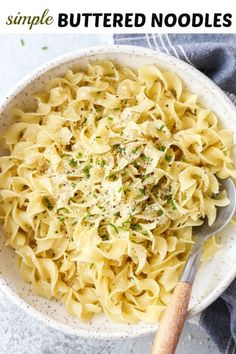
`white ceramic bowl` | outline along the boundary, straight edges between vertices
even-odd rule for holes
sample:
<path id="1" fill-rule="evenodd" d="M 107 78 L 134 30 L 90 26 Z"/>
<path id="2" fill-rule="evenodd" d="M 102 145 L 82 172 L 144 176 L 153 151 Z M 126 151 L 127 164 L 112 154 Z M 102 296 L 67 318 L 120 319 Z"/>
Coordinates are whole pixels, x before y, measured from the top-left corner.
<path id="1" fill-rule="evenodd" d="M 48 80 L 58 75 L 63 75 L 68 68 L 79 67 L 83 68 L 90 60 L 103 59 L 110 59 L 121 64 L 134 68 L 150 63 L 155 63 L 161 68 L 176 72 L 183 80 L 190 91 L 198 94 L 201 101 L 205 106 L 211 108 L 217 115 L 224 126 L 232 130 L 236 131 L 236 110 L 229 98 L 208 78 L 193 67 L 173 57 L 144 48 L 121 46 L 114 46 L 110 47 L 96 47 L 73 53 L 67 54 L 48 63 L 31 73 L 14 88 L 11 92 L 0 104 L 0 128 L 3 129 L 10 124 L 9 110 L 12 105 L 30 108 L 33 104 L 30 94 L 41 89 Z M 153 325 L 142 323 L 135 325 L 121 325 L 113 324 L 102 315 L 97 316 L 92 321 L 85 323 L 68 315 L 60 303 L 36 296 L 30 291 L 29 286 L 21 280 L 14 251 L 4 246 L 4 238 L 0 236 L 0 286 L 2 290 L 10 299 L 15 301 L 19 306 L 37 319 L 59 330 L 72 334 L 89 337 L 111 339 L 138 336 L 152 333 L 156 330 L 158 325 Z M 228 225 L 223 234 L 223 246 L 217 253 L 211 261 L 201 265 L 194 284 L 190 306 L 189 317 L 193 317 L 208 306 L 224 291 L 234 278 L 236 274 L 236 226 Z"/>

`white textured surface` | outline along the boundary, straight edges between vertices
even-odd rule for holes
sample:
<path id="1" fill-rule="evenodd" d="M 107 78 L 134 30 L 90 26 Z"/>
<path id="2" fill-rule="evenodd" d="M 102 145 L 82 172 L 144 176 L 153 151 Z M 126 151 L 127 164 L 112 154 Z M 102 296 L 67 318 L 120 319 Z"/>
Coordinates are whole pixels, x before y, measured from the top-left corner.
<path id="1" fill-rule="evenodd" d="M 15 353 L 20 354 L 43 354 L 56 353 L 60 354 L 81 353 L 118 354 L 124 351 L 128 354 L 133 353 L 148 353 L 152 337 L 148 336 L 140 339 L 116 341 L 97 341 L 78 338 L 66 335 L 51 329 L 29 317 L 20 310 L 4 296 L 0 294 L 0 353 L 5 354 L 11 354 Z M 102 44 L 111 44 L 112 40 L 111 36 L 83 35 L 0 35 L 0 46 L 1 50 L 0 59 L 0 95 L 4 94 L 21 78 L 32 69 L 50 59 L 58 55 L 84 47 Z M 185 329 L 177 352 L 179 354 L 200 354 L 218 353 L 216 349 L 210 340 L 200 328 L 193 325 L 188 324 Z M 21 44 L 21 39 L 24 39 L 24 45 Z M 41 49 L 46 46 L 48 49 Z"/>
<path id="2" fill-rule="evenodd" d="M 26 315 L 23 311 L 19 309 L 4 296 L 0 295 L 0 352 L 2 354 L 77 354 L 120 354 L 122 353 L 129 354 L 133 353 L 138 354 L 148 354 L 152 340 L 152 336 L 148 336 L 140 338 L 125 340 L 110 341 L 88 340 L 82 338 L 70 336 L 50 328 Z M 211 353 L 218 354 L 218 352 L 210 340 L 200 328 L 194 325 L 187 324 L 185 328 L 176 354 L 209 354 Z"/>

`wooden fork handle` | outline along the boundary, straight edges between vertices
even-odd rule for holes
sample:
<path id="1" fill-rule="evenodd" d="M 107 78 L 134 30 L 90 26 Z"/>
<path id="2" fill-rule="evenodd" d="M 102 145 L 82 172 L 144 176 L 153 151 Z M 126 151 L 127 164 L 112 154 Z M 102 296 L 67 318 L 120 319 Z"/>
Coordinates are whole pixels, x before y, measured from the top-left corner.
<path id="1" fill-rule="evenodd" d="M 178 282 L 176 287 L 171 297 L 162 319 L 154 341 L 152 349 L 151 354 L 172 354 L 174 353 L 180 337 L 183 328 L 187 313 L 192 287 L 193 286 L 186 282 Z"/>

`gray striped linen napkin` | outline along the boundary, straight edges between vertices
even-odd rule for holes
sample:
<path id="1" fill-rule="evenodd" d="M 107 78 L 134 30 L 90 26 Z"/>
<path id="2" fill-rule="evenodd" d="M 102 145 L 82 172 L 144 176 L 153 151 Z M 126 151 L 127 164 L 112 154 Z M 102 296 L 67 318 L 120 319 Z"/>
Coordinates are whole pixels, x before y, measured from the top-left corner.
<path id="1" fill-rule="evenodd" d="M 133 45 L 146 47 L 176 56 L 194 66 L 216 82 L 226 93 L 236 106 L 236 34 L 156 34 L 114 34 L 114 44 Z M 201 314 L 199 323 L 211 337 L 219 349 L 221 353 L 230 354 L 236 354 L 236 278 L 220 298 L 219 298 Z"/>

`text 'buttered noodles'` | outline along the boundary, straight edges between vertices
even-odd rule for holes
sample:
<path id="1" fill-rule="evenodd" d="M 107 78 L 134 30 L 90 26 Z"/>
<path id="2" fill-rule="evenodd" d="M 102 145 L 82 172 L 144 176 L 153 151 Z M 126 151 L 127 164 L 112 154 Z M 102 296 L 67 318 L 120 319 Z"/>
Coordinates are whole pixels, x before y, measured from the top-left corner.
<path id="1" fill-rule="evenodd" d="M 219 192 L 218 178 L 236 177 L 230 154 L 232 143 L 232 132 L 219 128 L 216 115 L 200 105 L 195 94 L 186 91 L 179 77 L 174 73 L 160 70 L 154 65 L 143 66 L 136 72 L 108 61 L 89 63 L 85 72 L 69 70 L 63 78 L 55 78 L 46 85 L 44 91 L 34 96 L 38 106 L 33 113 L 15 109 L 13 113 L 16 120 L 4 135 L 5 144 L 9 150 L 9 155 L 0 158 L 0 210 L 8 245 L 14 248 L 19 256 L 19 264 L 22 275 L 36 293 L 47 297 L 60 299 L 65 305 L 67 311 L 83 320 L 89 320 L 95 313 L 104 312 L 112 321 L 135 323 L 139 321 L 157 322 L 166 305 L 193 244 L 192 226 L 201 224 L 205 216 L 211 225 L 216 217 L 216 208 L 228 205 L 226 191 Z M 208 260 L 215 252 L 218 246 L 214 237 L 207 241 L 202 260 Z"/>

